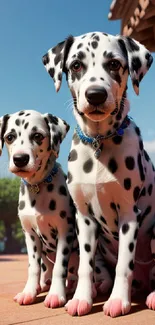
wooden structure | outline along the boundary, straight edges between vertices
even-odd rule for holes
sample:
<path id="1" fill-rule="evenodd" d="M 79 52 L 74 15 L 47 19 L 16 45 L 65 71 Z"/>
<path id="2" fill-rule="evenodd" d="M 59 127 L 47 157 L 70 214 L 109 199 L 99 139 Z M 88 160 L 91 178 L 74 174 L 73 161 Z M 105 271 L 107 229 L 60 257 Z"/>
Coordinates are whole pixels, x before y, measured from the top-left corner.
<path id="1" fill-rule="evenodd" d="M 110 11 L 108 17 L 111 20 L 121 19 L 122 24 L 121 25 L 121 35 L 129 36 L 134 38 L 146 46 L 150 51 L 155 52 L 155 0 L 113 0 L 110 7 Z"/>

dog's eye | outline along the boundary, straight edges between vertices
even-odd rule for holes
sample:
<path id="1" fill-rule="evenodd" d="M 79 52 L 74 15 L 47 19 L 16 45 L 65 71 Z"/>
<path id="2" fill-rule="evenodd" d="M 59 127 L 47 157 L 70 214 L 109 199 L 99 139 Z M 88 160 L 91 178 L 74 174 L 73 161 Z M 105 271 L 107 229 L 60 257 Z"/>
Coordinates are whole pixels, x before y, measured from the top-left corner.
<path id="1" fill-rule="evenodd" d="M 77 72 L 81 71 L 81 70 L 83 67 L 82 63 L 78 60 L 76 60 L 71 64 L 70 68 L 72 71 Z"/>
<path id="2" fill-rule="evenodd" d="M 119 70 L 119 69 L 121 65 L 121 63 L 117 60 L 111 60 L 110 62 L 109 60 L 108 66 L 111 71 L 115 71 Z"/>
<path id="3" fill-rule="evenodd" d="M 13 142 L 15 139 L 16 138 L 15 135 L 10 133 L 11 134 L 9 134 L 5 137 L 5 141 L 9 144 L 13 143 Z"/>
<path id="4" fill-rule="evenodd" d="M 40 133 L 37 133 L 33 134 L 32 138 L 36 143 L 40 143 L 44 138 L 44 136 Z"/>

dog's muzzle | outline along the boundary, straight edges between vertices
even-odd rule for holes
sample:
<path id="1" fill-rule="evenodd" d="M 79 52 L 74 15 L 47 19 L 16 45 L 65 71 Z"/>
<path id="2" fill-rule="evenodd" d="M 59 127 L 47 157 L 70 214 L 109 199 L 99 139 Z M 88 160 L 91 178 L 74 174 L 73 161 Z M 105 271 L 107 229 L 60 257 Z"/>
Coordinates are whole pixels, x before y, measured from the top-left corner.
<path id="1" fill-rule="evenodd" d="M 25 167 L 25 165 L 26 167 L 28 163 L 30 158 L 28 154 L 17 154 L 13 156 L 13 161 L 16 167 L 21 168 Z"/>
<path id="2" fill-rule="evenodd" d="M 86 98 L 89 104 L 93 106 L 98 106 L 104 104 L 108 96 L 106 89 L 104 87 L 96 86 L 92 86 L 94 87 L 90 87 L 86 90 L 85 95 Z"/>

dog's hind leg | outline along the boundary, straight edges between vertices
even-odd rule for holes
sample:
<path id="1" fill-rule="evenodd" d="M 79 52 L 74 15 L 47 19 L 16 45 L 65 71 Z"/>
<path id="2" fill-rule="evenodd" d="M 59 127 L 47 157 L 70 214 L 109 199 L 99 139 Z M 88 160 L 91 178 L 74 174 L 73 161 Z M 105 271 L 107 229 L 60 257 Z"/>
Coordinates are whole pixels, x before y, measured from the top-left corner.
<path id="1" fill-rule="evenodd" d="M 111 274 L 109 272 L 103 259 L 103 255 L 100 252 L 98 248 L 95 255 L 95 268 L 94 272 L 95 286 L 97 290 L 97 292 L 104 294 L 105 294 L 112 288 L 113 282 Z"/>
<path id="2" fill-rule="evenodd" d="M 48 253 L 46 250 L 42 250 L 41 265 L 41 271 L 40 284 L 40 288 L 41 292 L 49 291 L 52 279 L 52 273 L 54 265 L 55 257 L 55 252 Z"/>

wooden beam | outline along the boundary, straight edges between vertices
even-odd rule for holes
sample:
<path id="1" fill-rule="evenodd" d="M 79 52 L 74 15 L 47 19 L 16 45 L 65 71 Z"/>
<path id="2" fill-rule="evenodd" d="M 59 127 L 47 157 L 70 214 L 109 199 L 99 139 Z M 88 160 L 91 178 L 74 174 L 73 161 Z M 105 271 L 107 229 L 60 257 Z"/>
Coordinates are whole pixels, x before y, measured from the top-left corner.
<path id="1" fill-rule="evenodd" d="M 153 16 L 155 16 L 155 6 L 151 5 L 147 8 L 147 9 L 146 13 L 144 17 L 144 19 L 148 19 L 152 17 Z"/>
<path id="2" fill-rule="evenodd" d="M 145 19 L 140 20 L 139 24 L 136 28 L 136 31 L 139 32 L 144 30 L 150 27 L 154 26 L 155 22 L 155 17 L 152 17 L 152 18 L 145 20 L 147 19 L 143 20 Z"/>

